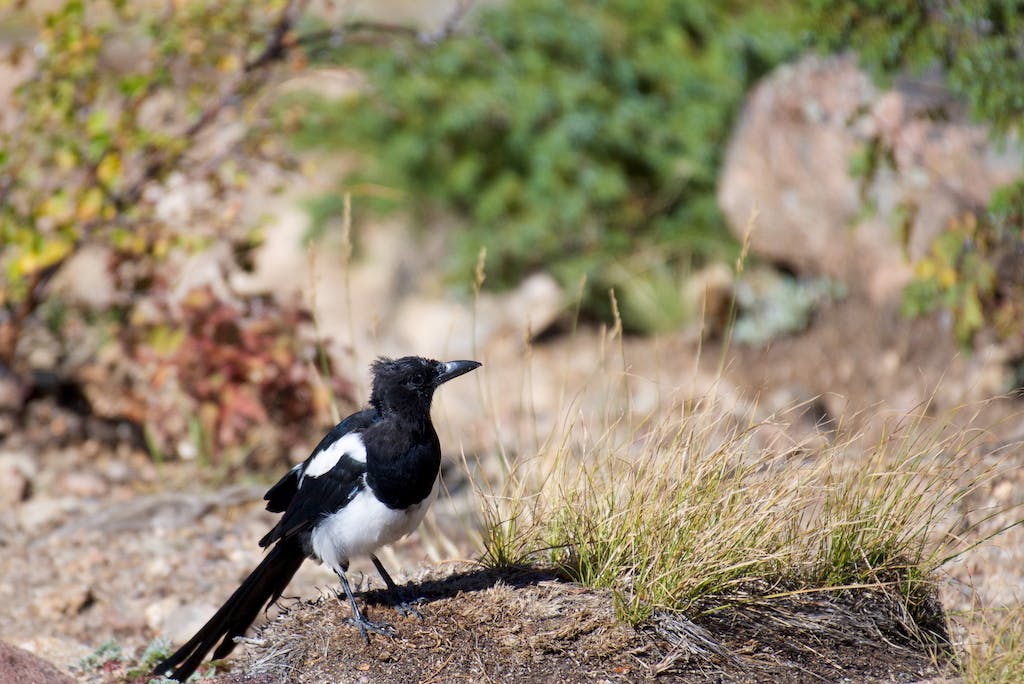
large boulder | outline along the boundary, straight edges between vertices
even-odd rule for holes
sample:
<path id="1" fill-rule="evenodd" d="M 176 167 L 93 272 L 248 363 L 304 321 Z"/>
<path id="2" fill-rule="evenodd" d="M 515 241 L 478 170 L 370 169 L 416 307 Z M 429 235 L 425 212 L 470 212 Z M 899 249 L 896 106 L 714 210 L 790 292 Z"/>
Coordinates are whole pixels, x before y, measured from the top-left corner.
<path id="1" fill-rule="evenodd" d="M 720 181 L 719 202 L 735 235 L 745 238 L 755 209 L 757 215 L 749 241 L 752 252 L 804 274 L 825 275 L 844 280 L 879 300 L 898 294 L 911 275 L 910 262 L 922 256 L 953 217 L 986 205 L 994 189 L 1020 178 L 1024 163 L 1020 147 L 994 144 L 985 127 L 967 122 L 965 109 L 954 101 L 938 80 L 903 80 L 887 91 L 876 87 L 851 56 L 829 57 L 810 56 L 777 69 L 751 92 L 730 144 Z M 851 173 L 852 161 L 873 147 L 887 151 L 891 164 L 882 164 L 867 182 Z"/>

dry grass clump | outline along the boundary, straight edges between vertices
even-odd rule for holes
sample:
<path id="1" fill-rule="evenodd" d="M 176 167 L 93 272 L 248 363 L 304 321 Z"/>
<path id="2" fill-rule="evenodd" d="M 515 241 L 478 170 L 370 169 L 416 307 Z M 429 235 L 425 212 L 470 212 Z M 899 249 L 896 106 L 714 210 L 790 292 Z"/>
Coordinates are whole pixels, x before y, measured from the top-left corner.
<path id="1" fill-rule="evenodd" d="M 638 418 L 629 409 L 628 373 L 608 374 L 599 380 L 605 409 L 589 413 L 581 407 L 594 405 L 585 391 L 577 394 L 555 430 L 534 456 L 509 465 L 501 488 L 481 489 L 485 521 L 482 542 L 485 563 L 503 567 L 529 561 L 553 562 L 577 582 L 613 592 L 621 617 L 637 625 L 659 610 L 699 614 L 736 600 L 764 602 L 804 593 L 881 589 L 900 599 L 908 628 L 931 640 L 945 641 L 945 624 L 934 598 L 934 571 L 964 548 L 961 502 L 993 473 L 977 467 L 970 447 L 984 433 L 959 427 L 948 417 L 905 416 L 872 438 L 837 425 L 802 444 L 793 442 L 780 419 L 753 420 L 751 410 L 725 405 L 714 394 L 675 402 L 669 410 Z"/>

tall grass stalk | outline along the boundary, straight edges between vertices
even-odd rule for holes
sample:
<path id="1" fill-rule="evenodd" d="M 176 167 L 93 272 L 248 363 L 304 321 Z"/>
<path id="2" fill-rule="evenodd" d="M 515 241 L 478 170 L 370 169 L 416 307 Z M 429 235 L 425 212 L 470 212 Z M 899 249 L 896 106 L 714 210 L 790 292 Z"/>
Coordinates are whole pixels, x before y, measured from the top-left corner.
<path id="1" fill-rule="evenodd" d="M 982 626 L 983 638 L 968 644 L 964 651 L 961 666 L 964 684 L 1015 684 L 1024 681 L 1024 605 L 1018 604 L 1001 610 L 999 615 Z"/>

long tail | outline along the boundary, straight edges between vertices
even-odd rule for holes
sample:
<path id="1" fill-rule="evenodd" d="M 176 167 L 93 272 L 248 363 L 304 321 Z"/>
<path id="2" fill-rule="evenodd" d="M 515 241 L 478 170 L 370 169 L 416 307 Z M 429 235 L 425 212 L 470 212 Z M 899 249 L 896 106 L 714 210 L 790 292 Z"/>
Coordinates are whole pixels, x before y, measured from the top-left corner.
<path id="1" fill-rule="evenodd" d="M 220 642 L 213 654 L 214 659 L 224 658 L 235 648 L 234 638 L 243 635 L 264 607 L 278 599 L 301 565 L 305 557 L 298 541 L 287 539 L 276 544 L 224 604 L 192 638 L 171 656 L 157 665 L 152 673 L 156 676 L 165 676 L 183 682 L 196 670 L 212 647 Z"/>

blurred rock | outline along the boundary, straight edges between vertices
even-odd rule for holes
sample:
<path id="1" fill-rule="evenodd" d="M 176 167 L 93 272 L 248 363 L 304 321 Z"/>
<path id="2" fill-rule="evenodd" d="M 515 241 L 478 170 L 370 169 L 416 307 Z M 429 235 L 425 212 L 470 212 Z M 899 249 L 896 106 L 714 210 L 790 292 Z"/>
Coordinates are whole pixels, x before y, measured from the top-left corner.
<path id="1" fill-rule="evenodd" d="M 429 297 L 411 296 L 402 300 L 393 320 L 394 332 L 402 347 L 412 352 L 435 357 L 444 356 L 467 356 L 473 347 L 472 324 L 472 312 L 463 304 Z"/>
<path id="2" fill-rule="evenodd" d="M 73 254 L 61 267 L 49 284 L 49 292 L 58 296 L 67 302 L 82 305 L 93 310 L 104 310 L 113 305 L 116 294 L 110 266 L 111 253 L 107 247 L 99 245 L 86 245 Z"/>
<path id="3" fill-rule="evenodd" d="M 18 522 L 23 530 L 30 533 L 37 533 L 63 519 L 76 508 L 77 502 L 72 498 L 65 497 L 61 498 L 37 495 L 15 509 Z"/>
<path id="4" fill-rule="evenodd" d="M 747 233 L 754 208 L 758 217 L 749 238 L 752 252 L 784 264 L 802 274 L 828 275 L 857 286 L 879 301 L 898 294 L 912 273 L 903 251 L 913 260 L 923 255 L 951 218 L 987 203 L 993 190 L 1020 177 L 1024 158 L 1017 147 L 1002 150 L 989 140 L 986 128 L 971 124 L 938 82 L 919 80 L 902 82 L 892 91 L 880 92 L 850 56 L 825 58 L 812 56 L 778 69 L 752 92 L 732 139 L 720 180 L 719 201 L 734 233 L 742 238 Z M 849 172 L 854 158 L 874 144 L 891 150 L 894 168 L 880 168 L 866 188 Z M 909 232 L 901 239 L 901 216 L 908 216 Z M 866 212 L 862 189 L 877 212 Z"/>
<path id="5" fill-rule="evenodd" d="M 0 682 L 5 682 L 21 684 L 73 684 L 74 680 L 52 664 L 27 651 L 0 640 Z"/>
<path id="6" fill-rule="evenodd" d="M 191 638 L 205 623 L 213 613 L 217 610 L 216 606 L 201 603 L 181 605 L 176 597 L 168 597 L 147 606 L 145 610 L 146 625 L 158 635 L 174 644 L 181 644 Z"/>
<path id="7" fill-rule="evenodd" d="M 105 495 L 109 489 L 107 482 L 95 472 L 78 470 L 64 474 L 58 481 L 57 490 L 69 496 L 88 498 L 95 498 Z"/>
<path id="8" fill-rule="evenodd" d="M 406 348 L 431 356 L 468 356 L 477 347 L 488 346 L 498 338 L 509 339 L 519 343 L 542 334 L 550 328 L 564 311 L 565 295 L 551 274 L 537 273 L 527 278 L 516 289 L 503 293 L 482 293 L 477 301 L 475 316 L 469 304 L 434 297 L 412 296 L 402 299 L 393 321 L 396 336 Z"/>
<path id="9" fill-rule="evenodd" d="M 17 342 L 16 358 L 23 359 L 25 364 L 34 371 L 57 372 L 62 350 L 60 341 L 54 332 L 40 325 L 27 325 L 20 333 Z"/>
<path id="10" fill-rule="evenodd" d="M 482 297 L 483 312 L 494 317 L 489 322 L 495 330 L 508 329 L 514 334 L 521 334 L 524 338 L 528 334 L 532 337 L 543 334 L 555 323 L 564 310 L 565 304 L 565 296 L 558 282 L 549 273 L 539 272 L 531 275 L 525 279 L 511 292 L 501 295 L 486 295 Z"/>
<path id="11" fill-rule="evenodd" d="M 718 335 L 723 332 L 728 322 L 733 294 L 733 271 L 723 263 L 716 262 L 698 271 L 688 278 L 684 285 L 683 296 L 687 309 L 693 312 L 704 334 Z"/>
<path id="12" fill-rule="evenodd" d="M 31 483 L 37 472 L 36 462 L 26 454 L 5 451 L 0 453 L 0 508 L 9 509 L 27 499 L 31 496 Z"/>
<path id="13" fill-rule="evenodd" d="M 39 594 L 35 597 L 35 609 L 42 615 L 52 620 L 58 620 L 64 617 L 78 615 L 95 604 L 96 598 L 90 587 L 82 585 L 63 585 Z"/>
<path id="14" fill-rule="evenodd" d="M 16 376 L 4 368 L 0 368 L 0 411 L 8 411 L 13 412 L 21 409 L 27 392 L 24 382 Z"/>

